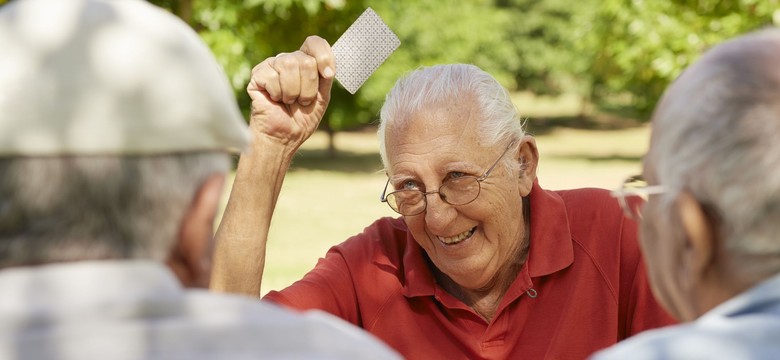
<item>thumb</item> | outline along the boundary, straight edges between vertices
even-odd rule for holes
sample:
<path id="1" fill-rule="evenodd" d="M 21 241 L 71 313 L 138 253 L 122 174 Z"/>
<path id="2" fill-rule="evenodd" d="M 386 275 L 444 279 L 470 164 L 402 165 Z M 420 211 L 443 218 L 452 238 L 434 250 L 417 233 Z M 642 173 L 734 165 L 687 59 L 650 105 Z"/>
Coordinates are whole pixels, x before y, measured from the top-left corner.
<path id="1" fill-rule="evenodd" d="M 329 103 L 331 95 L 331 91 L 333 83 L 333 77 L 328 78 L 320 78 L 318 88 L 319 97 L 323 100 L 325 105 Z"/>

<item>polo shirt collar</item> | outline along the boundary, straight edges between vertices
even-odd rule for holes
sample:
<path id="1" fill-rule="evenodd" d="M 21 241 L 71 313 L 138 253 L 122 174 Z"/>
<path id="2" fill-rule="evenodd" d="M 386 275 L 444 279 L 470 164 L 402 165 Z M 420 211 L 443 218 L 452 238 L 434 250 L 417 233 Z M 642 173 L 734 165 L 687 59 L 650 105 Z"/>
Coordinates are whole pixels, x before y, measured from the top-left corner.
<path id="1" fill-rule="evenodd" d="M 530 229 L 530 251 L 527 262 L 531 278 L 548 275 L 561 270 L 572 264 L 574 260 L 574 255 L 572 239 L 566 206 L 560 195 L 555 192 L 542 189 L 536 180 L 533 185 L 530 195 Z"/>
<path id="2" fill-rule="evenodd" d="M 529 253 L 526 264 L 530 277 L 538 277 L 548 275 L 566 268 L 574 262 L 573 247 L 565 203 L 557 193 L 545 190 L 540 187 L 537 180 L 533 185 L 529 200 L 531 208 L 530 225 L 530 235 L 531 241 Z M 405 297 L 430 296 L 435 295 L 435 280 L 429 268 L 427 256 L 407 229 L 403 259 L 404 284 L 402 292 Z"/>
<path id="3" fill-rule="evenodd" d="M 413 237 L 411 233 L 407 229 L 406 236 L 406 245 L 403 257 L 404 282 L 402 291 L 403 295 L 409 298 L 420 296 L 433 296 L 435 292 L 435 279 L 432 272 L 428 266 L 429 261 L 426 254 Z"/>

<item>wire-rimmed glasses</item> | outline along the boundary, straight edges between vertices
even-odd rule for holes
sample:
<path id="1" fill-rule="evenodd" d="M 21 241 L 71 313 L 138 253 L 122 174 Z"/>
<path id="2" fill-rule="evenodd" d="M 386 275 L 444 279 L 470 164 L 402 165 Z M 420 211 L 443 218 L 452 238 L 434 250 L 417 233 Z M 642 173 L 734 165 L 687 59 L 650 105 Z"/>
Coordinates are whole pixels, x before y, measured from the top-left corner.
<path id="1" fill-rule="evenodd" d="M 479 196 L 481 189 L 481 182 L 488 178 L 491 173 L 508 151 L 517 141 L 512 141 L 506 148 L 497 160 L 479 177 L 467 175 L 453 178 L 447 178 L 441 185 L 438 190 L 424 192 L 420 190 L 412 189 L 408 189 L 396 190 L 386 195 L 390 181 L 389 177 L 379 201 L 385 202 L 396 212 L 405 216 L 411 216 L 421 214 L 427 207 L 427 195 L 434 194 L 438 194 L 443 201 L 454 206 L 465 205 L 472 202 Z"/>
<path id="2" fill-rule="evenodd" d="M 616 198 L 626 216 L 635 220 L 640 220 L 642 217 L 641 210 L 643 205 L 648 199 L 650 195 L 658 195 L 666 192 L 667 188 L 662 185 L 655 185 L 651 186 L 647 184 L 642 175 L 635 175 L 624 180 L 620 188 L 611 192 L 611 196 Z M 630 201 L 628 197 L 633 197 L 642 199 L 642 201 Z"/>

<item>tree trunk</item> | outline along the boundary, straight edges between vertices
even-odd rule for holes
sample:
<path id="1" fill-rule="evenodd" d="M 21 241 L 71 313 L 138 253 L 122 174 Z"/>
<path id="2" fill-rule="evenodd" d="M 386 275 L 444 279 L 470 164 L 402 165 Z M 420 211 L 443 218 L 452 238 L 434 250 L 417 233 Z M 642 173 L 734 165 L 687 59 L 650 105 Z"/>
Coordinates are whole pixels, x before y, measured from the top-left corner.
<path id="1" fill-rule="evenodd" d="M 193 25 L 193 0 L 178 0 L 177 15 L 185 22 L 191 26 Z"/>
<path id="2" fill-rule="evenodd" d="M 329 158 L 336 158 L 335 136 L 335 132 L 330 125 L 329 119 L 325 119 L 321 124 L 321 125 L 326 132 L 328 136 L 328 145 L 327 154 Z"/>
<path id="3" fill-rule="evenodd" d="M 580 98 L 581 103 L 580 106 L 578 117 L 580 120 L 584 120 L 589 114 L 589 107 L 591 103 L 593 98 L 593 94 L 595 90 L 595 82 L 591 81 L 585 94 L 583 94 Z"/>

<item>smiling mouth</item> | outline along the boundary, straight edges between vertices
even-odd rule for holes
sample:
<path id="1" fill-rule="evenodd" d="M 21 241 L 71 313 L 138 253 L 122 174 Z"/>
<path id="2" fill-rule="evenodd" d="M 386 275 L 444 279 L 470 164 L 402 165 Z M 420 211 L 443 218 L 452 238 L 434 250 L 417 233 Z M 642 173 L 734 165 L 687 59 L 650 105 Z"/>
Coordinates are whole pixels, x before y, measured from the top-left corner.
<path id="1" fill-rule="evenodd" d="M 469 238 L 473 235 L 476 230 L 476 226 L 474 228 L 457 235 L 450 237 L 445 237 L 437 236 L 437 239 L 442 243 L 446 245 L 452 245 L 457 244 Z"/>

